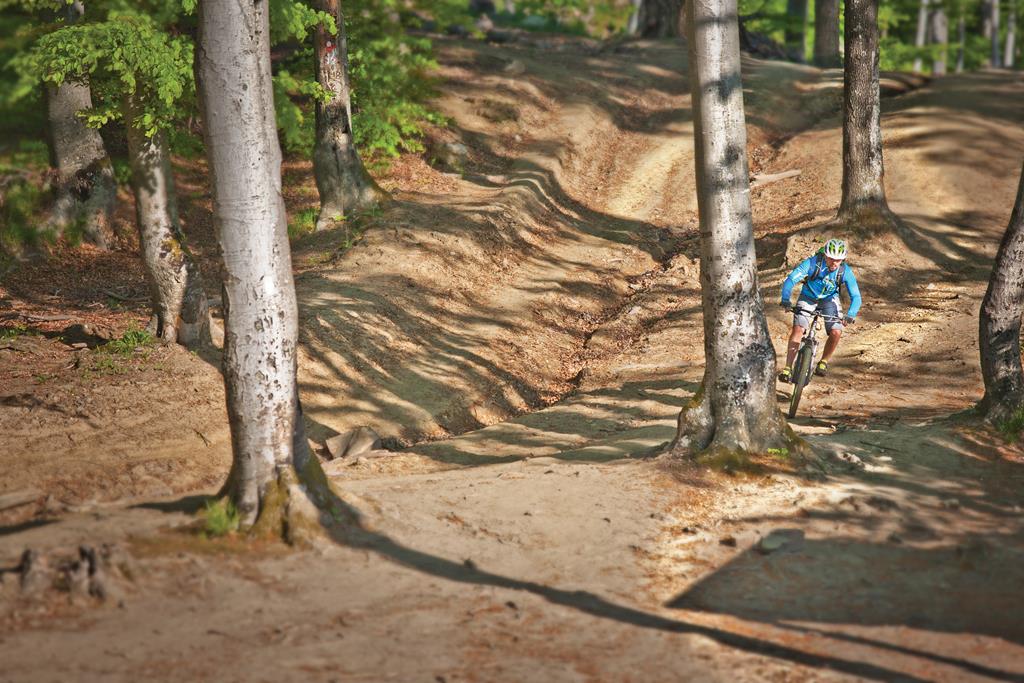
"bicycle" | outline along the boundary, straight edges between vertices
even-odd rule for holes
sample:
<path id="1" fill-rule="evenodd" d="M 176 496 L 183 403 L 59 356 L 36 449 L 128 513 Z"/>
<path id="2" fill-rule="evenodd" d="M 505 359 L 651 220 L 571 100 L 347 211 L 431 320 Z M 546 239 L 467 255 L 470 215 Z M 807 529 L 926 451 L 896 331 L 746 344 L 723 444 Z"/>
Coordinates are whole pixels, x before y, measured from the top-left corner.
<path id="1" fill-rule="evenodd" d="M 801 398 L 803 389 L 811 380 L 818 342 L 816 334 L 819 327 L 820 321 L 842 323 L 843 319 L 839 317 L 826 315 L 815 309 L 811 323 L 807 326 L 794 362 L 792 377 L 793 389 L 788 414 L 788 418 L 794 418 Z M 795 307 L 790 310 L 795 313 L 799 310 Z"/>

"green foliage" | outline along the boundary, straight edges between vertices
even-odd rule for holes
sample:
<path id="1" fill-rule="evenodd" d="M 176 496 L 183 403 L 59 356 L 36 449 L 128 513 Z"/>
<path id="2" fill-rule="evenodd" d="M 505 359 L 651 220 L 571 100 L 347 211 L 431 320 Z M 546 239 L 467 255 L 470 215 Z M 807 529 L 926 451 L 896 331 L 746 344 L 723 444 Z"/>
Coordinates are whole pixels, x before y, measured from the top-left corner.
<path id="1" fill-rule="evenodd" d="M 136 119 L 125 123 L 143 129 L 150 136 L 173 125 L 181 113 L 180 102 L 193 94 L 192 45 L 186 38 L 169 36 L 148 17 L 132 14 L 112 14 L 107 21 L 72 25 L 42 36 L 18 64 L 24 80 L 34 82 L 39 79 L 59 85 L 66 80 L 88 78 L 92 91 L 94 108 L 82 114 L 90 126 L 97 127 L 123 116 L 125 99 L 134 95 L 142 111 Z"/>
<path id="2" fill-rule="evenodd" d="M 207 500 L 202 514 L 203 522 L 203 535 L 207 537 L 221 537 L 237 531 L 241 521 L 241 515 L 232 502 L 227 498 L 219 500 Z"/>
<path id="3" fill-rule="evenodd" d="M 303 42 L 319 23 L 323 23 L 332 34 L 337 32 L 334 18 L 328 13 L 317 10 L 300 0 L 275 0 L 270 6 L 271 42 L 277 44 L 293 39 Z"/>
<path id="4" fill-rule="evenodd" d="M 185 125 L 170 127 L 166 133 L 166 140 L 169 147 L 173 153 L 184 157 L 188 159 L 196 159 L 200 158 L 204 155 L 205 149 L 202 137 L 190 130 L 189 126 Z"/>
<path id="5" fill-rule="evenodd" d="M 154 337 L 147 331 L 132 325 L 120 338 L 112 340 L 99 349 L 107 354 L 126 355 L 130 355 L 140 348 L 151 346 L 155 341 Z"/>
<path id="6" fill-rule="evenodd" d="M 353 19 L 349 21 L 350 74 L 353 85 L 353 128 L 357 143 L 369 157 L 393 157 L 404 151 L 418 152 L 424 150 L 421 141 L 425 123 L 445 123 L 443 118 L 424 104 L 434 92 L 434 83 L 427 75 L 437 66 L 432 53 L 432 45 L 428 39 L 408 34 L 401 23 L 394 21 L 394 14 L 368 1 L 364 0 L 364 9 L 350 13 Z"/>
<path id="7" fill-rule="evenodd" d="M 516 0 L 516 13 L 513 17 L 499 13 L 499 19 L 506 23 L 528 30 L 602 36 L 608 34 L 624 31 L 632 10 L 632 3 L 616 2 L 612 0 Z M 537 23 L 537 17 L 546 19 L 546 23 Z M 502 7 L 499 1 L 496 6 Z"/>
<path id="8" fill-rule="evenodd" d="M 299 211 L 294 220 L 288 224 L 287 229 L 289 238 L 294 240 L 311 233 L 315 230 L 319 209 L 312 207 Z"/>
<path id="9" fill-rule="evenodd" d="M 310 75 L 305 78 L 297 77 L 287 70 L 282 69 L 273 78 L 273 90 L 276 114 L 276 121 L 280 134 L 281 144 L 287 151 L 311 155 L 315 142 L 314 118 L 310 110 L 316 101 L 327 101 L 330 97 Z M 308 59 L 308 63 L 313 64 L 312 48 L 301 51 Z"/>
<path id="10" fill-rule="evenodd" d="M 444 119 L 425 104 L 434 91 L 429 72 L 436 67 L 429 39 L 409 34 L 407 30 L 412 20 L 403 20 L 398 10 L 404 7 L 393 0 L 355 0 L 344 4 L 349 51 L 349 72 L 352 85 L 353 128 L 356 141 L 370 162 L 396 156 L 404 151 L 422 151 L 421 139 L 426 123 L 444 123 Z M 293 51 L 288 59 L 277 65 L 274 80 L 275 109 L 283 148 L 292 153 L 311 154 L 315 139 L 313 107 L 317 101 L 328 101 L 329 95 L 315 82 L 313 49 L 307 35 L 324 15 L 298 7 L 290 0 L 272 13 L 272 33 L 276 40 L 304 40 L 306 44 Z M 439 8 L 447 17 L 466 16 L 464 2 L 460 13 L 445 7 Z M 333 20 L 326 23 L 332 33 L 336 29 Z"/>
<path id="11" fill-rule="evenodd" d="M 1024 430 L 1024 406 L 1021 406 L 1005 420 L 997 424 L 997 427 L 1007 441 L 1011 442 L 1015 442 L 1019 441 Z"/>
<path id="12" fill-rule="evenodd" d="M 23 335 L 28 334 L 29 328 L 23 324 L 16 324 L 12 326 L 0 329 L 0 341 L 12 341 Z"/>
<path id="13" fill-rule="evenodd" d="M 46 195 L 37 178 L 25 171 L 44 169 L 47 163 L 47 150 L 45 144 L 39 141 L 23 140 L 15 151 L 0 158 L 0 254 L 16 254 L 21 247 L 34 245 L 47 236 L 38 226 L 43 223 L 43 212 Z"/>
<path id="14" fill-rule="evenodd" d="M 124 186 L 128 186 L 130 182 L 132 173 L 130 164 L 126 159 L 116 158 L 112 159 L 113 173 L 118 184 Z"/>

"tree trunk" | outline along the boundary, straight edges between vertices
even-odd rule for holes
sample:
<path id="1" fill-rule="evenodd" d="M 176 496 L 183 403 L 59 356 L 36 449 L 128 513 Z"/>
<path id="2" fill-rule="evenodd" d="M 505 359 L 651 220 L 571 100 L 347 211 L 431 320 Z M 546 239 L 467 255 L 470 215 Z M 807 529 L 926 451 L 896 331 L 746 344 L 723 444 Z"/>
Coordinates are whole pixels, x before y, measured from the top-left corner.
<path id="1" fill-rule="evenodd" d="M 1016 24 L 1017 14 L 1016 0 L 1011 0 L 1008 8 L 1007 29 L 1003 62 L 1003 67 L 1012 69 L 1015 65 L 1015 53 L 1016 49 L 1015 42 Z"/>
<path id="2" fill-rule="evenodd" d="M 111 220 L 116 198 L 116 184 L 111 163 L 98 130 L 87 127 L 77 113 L 92 107 L 90 86 L 86 81 L 65 81 L 58 86 L 48 83 L 45 88 L 50 132 L 51 157 L 58 174 L 56 200 L 48 222 L 50 227 L 60 232 L 75 224 L 79 224 L 87 241 L 105 249 L 111 248 L 112 240 Z M 74 24 L 84 15 L 84 5 L 80 2 L 73 2 L 65 9 L 67 25 Z"/>
<path id="3" fill-rule="evenodd" d="M 303 439 L 296 378 L 297 310 L 281 184 L 281 154 L 276 132 L 272 90 L 269 33 L 269 8 L 266 0 L 200 0 L 196 72 L 214 194 L 214 218 L 224 262 L 225 341 L 223 366 L 233 449 L 233 466 L 224 490 L 240 512 L 243 525 L 259 532 L 281 533 L 294 542 L 315 526 L 315 506 L 326 504 L 329 493 L 323 474 Z"/>
<path id="4" fill-rule="evenodd" d="M 1024 370 L 1022 370 L 1020 340 L 1022 315 L 1024 315 L 1024 169 L 1023 167 L 1018 192 L 1011 217 L 996 257 L 988 288 L 980 309 L 979 334 L 981 363 L 985 393 L 979 406 L 985 416 L 993 422 L 1004 420 L 1024 405 Z"/>
<path id="5" fill-rule="evenodd" d="M 818 66 L 824 68 L 838 67 L 842 64 L 839 52 L 839 0 L 815 0 L 815 26 L 814 63 Z"/>
<path id="6" fill-rule="evenodd" d="M 966 44 L 966 23 L 963 9 L 961 9 L 957 24 L 957 44 L 956 73 L 962 73 L 964 69 L 964 64 Z"/>
<path id="7" fill-rule="evenodd" d="M 920 52 L 915 58 L 913 64 L 913 71 L 917 72 L 921 72 L 923 68 L 923 58 L 922 54 L 928 41 L 929 0 L 920 0 L 914 46 Z"/>
<path id="8" fill-rule="evenodd" d="M 787 0 L 787 21 L 785 33 L 785 40 L 787 47 L 795 53 L 801 63 L 805 61 L 805 34 L 808 6 L 807 0 Z"/>
<path id="9" fill-rule="evenodd" d="M 982 0 L 979 7 L 982 15 L 982 36 L 986 39 L 992 39 L 992 17 L 991 0 Z"/>
<path id="10" fill-rule="evenodd" d="M 946 59 L 947 61 L 949 32 L 948 29 L 948 20 L 945 11 L 941 6 L 937 6 L 931 16 L 931 28 L 930 32 L 932 41 L 937 47 L 933 60 L 932 69 L 933 75 L 945 75 L 947 70 Z"/>
<path id="11" fill-rule="evenodd" d="M 347 39 L 339 0 L 317 0 L 317 8 L 332 15 L 337 25 L 337 35 L 333 37 L 323 24 L 318 26 L 315 35 L 316 76 L 319 84 L 332 96 L 330 102 L 317 102 L 315 115 L 317 138 L 313 156 L 313 166 L 321 204 L 316 230 L 324 230 L 335 226 L 343 219 L 380 203 L 386 196 L 366 170 L 356 148 L 352 130 L 350 87 L 348 72 Z"/>
<path id="12" fill-rule="evenodd" d="M 640 16 L 644 0 L 631 0 L 632 6 L 632 10 L 627 25 L 627 35 L 636 37 L 640 35 Z"/>
<path id="13" fill-rule="evenodd" d="M 889 222 L 891 214 L 888 208 L 883 185 L 884 171 L 880 119 L 879 54 L 877 19 L 877 0 L 846 0 L 845 36 L 846 52 L 844 79 L 843 165 L 842 198 L 839 213 L 840 220 L 849 223 L 876 225 Z"/>
<path id="14" fill-rule="evenodd" d="M 683 0 L 641 0 L 637 13 L 638 17 L 637 22 L 639 34 L 646 38 L 665 38 L 678 37 L 684 35 L 683 18 Z"/>
<path id="15" fill-rule="evenodd" d="M 991 35 L 991 53 L 990 60 L 992 68 L 1000 68 L 1001 64 L 1000 43 L 1000 9 L 999 0 L 989 0 Z"/>
<path id="16" fill-rule="evenodd" d="M 198 267 L 185 246 L 180 232 L 172 173 L 162 133 L 147 138 L 144 131 L 131 124 L 142 113 L 133 96 L 126 96 L 124 113 L 137 221 L 143 258 L 151 290 L 154 314 L 151 330 L 158 337 L 168 342 L 178 342 L 191 348 L 209 340 L 207 302 Z"/>
<path id="17" fill-rule="evenodd" d="M 722 464 L 742 464 L 748 452 L 763 452 L 788 443 L 787 428 L 775 400 L 775 353 L 770 340 L 758 286 L 749 189 L 736 0 L 696 0 L 687 4 L 690 83 L 693 103 L 696 174 L 701 242 L 700 268 L 706 365 L 702 386 L 690 404 L 681 412 L 673 452 L 696 454 Z"/>

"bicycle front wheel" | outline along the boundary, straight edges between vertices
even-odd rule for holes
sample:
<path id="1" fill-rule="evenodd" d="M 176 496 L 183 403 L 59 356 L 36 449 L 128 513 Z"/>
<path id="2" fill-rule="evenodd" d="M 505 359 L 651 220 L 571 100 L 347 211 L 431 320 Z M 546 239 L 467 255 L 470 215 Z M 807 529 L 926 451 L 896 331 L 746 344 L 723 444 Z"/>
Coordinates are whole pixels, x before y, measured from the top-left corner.
<path id="1" fill-rule="evenodd" d="M 812 360 L 812 352 L 809 346 L 805 345 L 798 351 L 793 378 L 793 387 L 788 414 L 788 418 L 795 418 L 801 398 L 803 389 L 808 382 L 810 377 Z"/>

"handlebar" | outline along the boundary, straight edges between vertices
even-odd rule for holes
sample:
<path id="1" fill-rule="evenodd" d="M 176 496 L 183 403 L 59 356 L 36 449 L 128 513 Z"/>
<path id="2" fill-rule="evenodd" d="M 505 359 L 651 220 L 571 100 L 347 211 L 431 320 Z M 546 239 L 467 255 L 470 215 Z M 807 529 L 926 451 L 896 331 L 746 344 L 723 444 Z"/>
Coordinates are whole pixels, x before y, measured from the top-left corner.
<path id="1" fill-rule="evenodd" d="M 819 317 L 828 322 L 833 322 L 844 323 L 845 318 L 841 316 L 833 316 L 824 314 L 817 310 L 811 311 L 802 310 L 795 306 L 789 308 L 789 312 L 795 313 L 811 314 L 815 317 Z"/>

